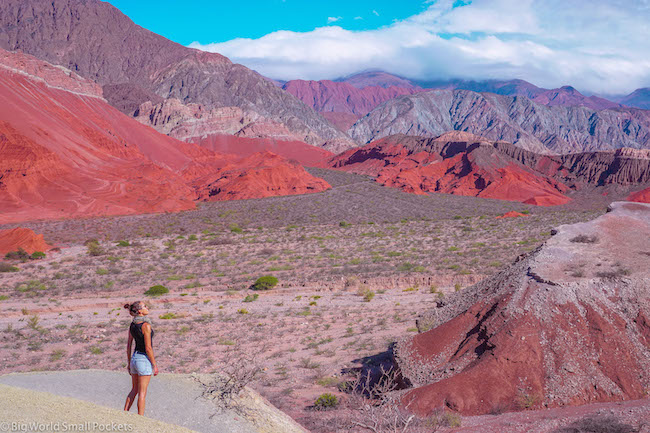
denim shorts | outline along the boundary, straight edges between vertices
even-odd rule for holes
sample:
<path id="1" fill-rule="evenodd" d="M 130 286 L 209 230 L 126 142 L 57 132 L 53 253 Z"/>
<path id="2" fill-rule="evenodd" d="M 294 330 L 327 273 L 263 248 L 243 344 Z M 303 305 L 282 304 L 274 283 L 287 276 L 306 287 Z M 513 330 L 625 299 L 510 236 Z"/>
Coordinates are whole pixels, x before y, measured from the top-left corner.
<path id="1" fill-rule="evenodd" d="M 130 374 L 136 374 L 140 376 L 148 376 L 153 375 L 153 367 L 151 363 L 146 354 L 135 351 L 131 358 L 130 369 Z"/>

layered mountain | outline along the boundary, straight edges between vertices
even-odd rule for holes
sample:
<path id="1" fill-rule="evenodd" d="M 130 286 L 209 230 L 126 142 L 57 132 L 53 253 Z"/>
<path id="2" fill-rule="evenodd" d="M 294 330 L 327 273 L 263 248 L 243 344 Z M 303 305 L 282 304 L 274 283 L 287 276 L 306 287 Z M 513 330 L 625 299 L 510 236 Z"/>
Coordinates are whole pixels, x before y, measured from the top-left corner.
<path id="1" fill-rule="evenodd" d="M 557 205 L 567 203 L 570 199 L 563 194 L 570 189 L 558 180 L 527 167 L 497 148 L 495 143 L 471 134 L 460 132 L 451 132 L 434 139 L 403 136 L 393 136 L 378 140 L 364 147 L 347 151 L 332 159 L 331 166 L 337 169 L 373 176 L 382 185 L 399 188 L 406 192 L 421 194 L 436 192 L 523 202 L 538 205 Z"/>
<path id="2" fill-rule="evenodd" d="M 591 152 L 557 155 L 533 153 L 507 142 L 493 141 L 466 132 L 454 131 L 435 138 L 396 135 L 380 139 L 360 148 L 349 150 L 331 159 L 330 166 L 334 168 L 375 177 L 378 182 L 386 186 L 399 188 L 407 192 L 421 194 L 436 192 L 517 201 L 538 205 L 558 205 L 570 201 L 565 194 L 570 190 L 617 185 L 628 187 L 650 183 L 650 150 L 620 149 L 613 151 Z"/>
<path id="3" fill-rule="evenodd" d="M 394 134 L 403 134 L 434 137 L 451 130 L 466 131 L 495 141 L 500 140 L 516 144 L 522 148 L 541 153 L 564 153 L 623 148 L 650 148 L 650 112 L 631 108 L 606 109 L 598 111 L 584 107 L 547 106 L 538 104 L 523 96 L 505 96 L 488 93 L 479 93 L 463 90 L 433 90 L 412 95 L 397 97 L 379 106 L 351 127 L 348 134 L 359 143 L 365 143 Z"/>
<path id="4" fill-rule="evenodd" d="M 0 109 L 0 223 L 35 219 L 177 211 L 193 209 L 203 182 L 211 183 L 225 176 L 224 169 L 231 173 L 235 164 L 241 171 L 270 166 L 261 159 L 240 161 L 236 158 L 218 154 L 192 143 L 186 143 L 161 134 L 125 115 L 106 103 L 97 84 L 59 66 L 54 66 L 27 55 L 0 50 L 0 92 L 3 102 Z M 295 174 L 290 178 L 276 177 L 270 191 L 310 192 L 325 189 L 326 185 L 310 175 L 301 167 L 278 157 L 271 163 L 272 171 L 282 174 L 291 169 Z M 292 189 L 296 177 L 303 178 L 305 187 Z M 242 198 L 224 188 L 222 193 L 231 198 Z M 278 182 L 283 182 L 284 189 L 277 189 Z M 260 192 L 261 198 L 269 192 Z"/>
<path id="5" fill-rule="evenodd" d="M 470 415 L 539 408 L 581 405 L 586 403 L 644 399 L 650 382 L 650 293 L 647 289 L 650 267 L 647 240 L 650 235 L 650 204 L 618 202 L 611 205 L 611 212 L 589 222 L 560 226 L 553 237 L 537 250 L 519 258 L 515 263 L 492 277 L 438 301 L 435 308 L 419 318 L 418 326 L 422 332 L 401 342 L 396 349 L 396 357 L 401 373 L 413 386 L 402 396 L 402 403 L 410 410 L 422 415 L 429 415 L 442 408 Z"/>
<path id="6" fill-rule="evenodd" d="M 105 99 L 128 114 L 147 101 L 157 104 L 162 99 L 175 98 L 185 103 L 201 104 L 208 108 L 237 107 L 254 116 L 259 116 L 286 127 L 294 138 L 308 143 L 335 149 L 351 145 L 350 140 L 310 108 L 260 75 L 217 54 L 202 52 L 179 45 L 138 26 L 110 4 L 97 0 L 5 0 L 0 5 L 0 47 L 11 51 L 20 50 L 52 63 L 63 66 L 104 86 Z"/>

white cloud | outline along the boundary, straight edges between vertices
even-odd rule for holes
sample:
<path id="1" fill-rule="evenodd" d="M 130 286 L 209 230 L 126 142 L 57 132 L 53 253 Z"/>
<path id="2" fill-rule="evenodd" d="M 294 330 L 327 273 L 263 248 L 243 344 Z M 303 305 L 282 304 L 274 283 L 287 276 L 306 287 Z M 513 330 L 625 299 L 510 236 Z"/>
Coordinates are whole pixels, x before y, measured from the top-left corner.
<path id="1" fill-rule="evenodd" d="M 330 23 L 336 22 L 341 20 L 343 18 L 340 16 L 336 16 L 338 17 L 329 17 L 327 18 L 327 22 Z"/>
<path id="2" fill-rule="evenodd" d="M 221 53 L 270 77 L 288 79 L 318 79 L 333 78 L 371 68 L 375 68 L 417 79 L 465 78 L 470 79 L 501 78 L 521 78 L 545 87 L 556 87 L 569 83 L 582 90 L 605 93 L 624 93 L 650 84 L 650 11 L 647 0 L 475 0 L 469 5 L 453 8 L 453 0 L 439 0 L 430 4 L 423 13 L 375 30 L 352 31 L 336 26 L 317 28 L 309 32 L 277 31 L 256 39 L 237 39 L 221 43 L 202 45 L 193 42 L 192 47 Z M 328 22 L 336 22 L 338 17 L 329 17 Z"/>
<path id="3" fill-rule="evenodd" d="M 373 10 L 372 13 L 377 16 L 381 16 L 380 15 L 376 10 Z"/>

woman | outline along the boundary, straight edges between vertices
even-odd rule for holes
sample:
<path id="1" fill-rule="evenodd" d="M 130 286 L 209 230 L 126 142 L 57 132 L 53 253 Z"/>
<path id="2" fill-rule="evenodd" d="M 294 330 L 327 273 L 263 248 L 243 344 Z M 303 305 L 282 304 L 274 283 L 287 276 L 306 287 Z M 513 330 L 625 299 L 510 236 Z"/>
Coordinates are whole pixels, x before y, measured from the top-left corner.
<path id="1" fill-rule="evenodd" d="M 129 411 L 137 394 L 138 397 L 138 415 L 144 415 L 146 394 L 148 385 L 152 374 L 157 376 L 158 370 L 154 355 L 152 344 L 154 333 L 152 328 L 150 319 L 146 317 L 149 313 L 148 309 L 142 301 L 137 301 L 131 304 L 125 304 L 124 308 L 128 309 L 133 319 L 129 329 L 127 348 L 127 366 L 132 378 L 132 388 L 126 399 L 124 410 Z M 136 344 L 135 349 L 132 355 L 132 344 L 135 339 Z"/>

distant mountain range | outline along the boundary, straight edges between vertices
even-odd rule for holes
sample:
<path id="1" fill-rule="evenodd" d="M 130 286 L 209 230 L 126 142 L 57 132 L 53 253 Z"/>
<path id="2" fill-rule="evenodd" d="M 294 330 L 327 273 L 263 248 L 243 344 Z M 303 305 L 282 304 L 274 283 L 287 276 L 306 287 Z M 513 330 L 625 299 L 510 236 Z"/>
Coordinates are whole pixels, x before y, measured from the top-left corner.
<path id="1" fill-rule="evenodd" d="M 465 131 L 494 140 L 501 140 L 516 144 L 523 148 L 540 153 L 565 153 L 614 149 L 623 147 L 650 148 L 650 111 L 633 108 L 622 108 L 599 110 L 583 107 L 548 106 L 539 104 L 524 96 L 504 96 L 491 93 L 480 93 L 464 90 L 444 90 L 428 91 L 395 98 L 380 105 L 353 125 L 347 133 L 359 143 L 367 143 L 389 135 L 402 134 L 435 137 L 452 130 Z"/>

